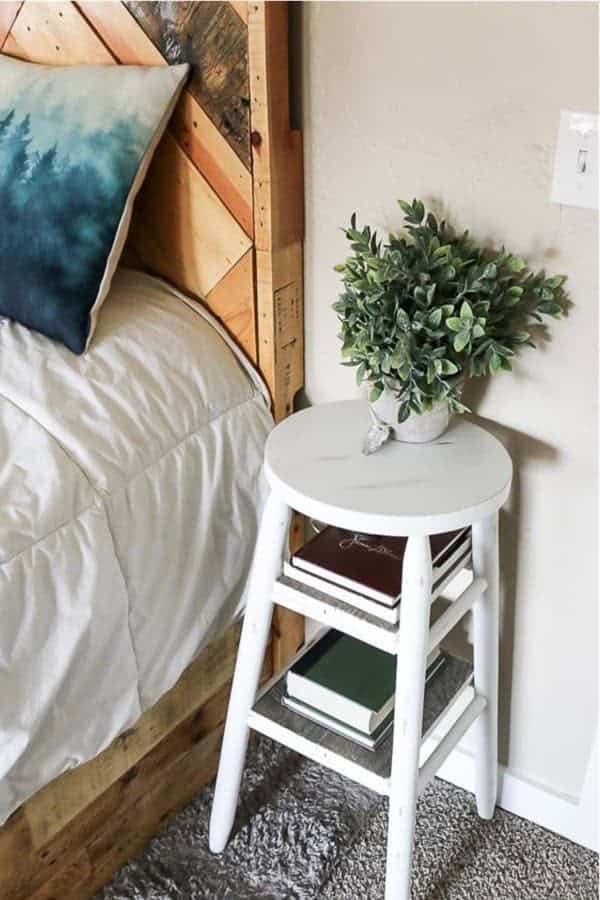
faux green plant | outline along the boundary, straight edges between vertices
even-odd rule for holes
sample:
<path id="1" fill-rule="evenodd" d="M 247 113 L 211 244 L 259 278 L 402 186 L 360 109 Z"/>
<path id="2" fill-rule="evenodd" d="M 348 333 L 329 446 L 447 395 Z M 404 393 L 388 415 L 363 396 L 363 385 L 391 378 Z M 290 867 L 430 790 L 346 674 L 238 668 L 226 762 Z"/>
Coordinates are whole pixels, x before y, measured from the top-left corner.
<path id="1" fill-rule="evenodd" d="M 561 317 L 565 307 L 564 276 L 528 271 L 524 258 L 504 251 L 492 252 L 473 243 L 467 230 L 458 237 L 444 221 L 439 221 L 418 199 L 409 204 L 399 200 L 405 219 L 405 234 L 391 234 L 385 244 L 368 225 L 358 230 L 354 213 L 349 228 L 344 229 L 352 252 L 345 262 L 334 267 L 342 276 L 343 290 L 334 306 L 341 324 L 342 355 L 345 365 L 357 367 L 356 383 L 368 382 L 371 386 L 369 398 L 374 403 L 386 387 L 400 400 L 398 422 L 402 422 L 413 412 L 420 414 L 430 409 L 436 401 L 446 400 L 454 413 L 469 411 L 459 398 L 460 385 L 465 377 L 491 374 L 511 369 L 511 358 L 525 345 L 534 347 L 530 326 L 543 321 L 543 316 Z"/>

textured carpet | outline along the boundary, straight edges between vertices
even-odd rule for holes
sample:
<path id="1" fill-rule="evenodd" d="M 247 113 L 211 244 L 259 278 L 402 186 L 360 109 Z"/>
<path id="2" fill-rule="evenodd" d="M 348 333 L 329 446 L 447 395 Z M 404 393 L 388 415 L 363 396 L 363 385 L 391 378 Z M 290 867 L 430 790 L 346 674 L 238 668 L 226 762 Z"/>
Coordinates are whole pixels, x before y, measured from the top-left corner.
<path id="1" fill-rule="evenodd" d="M 310 900 L 379 900 L 383 897 L 387 801 L 261 737 L 251 744 L 235 834 L 222 856 L 212 856 L 208 849 L 207 835 L 213 788 L 208 786 L 152 840 L 141 854 L 120 870 L 96 900 Z M 491 823 L 478 819 L 472 796 L 436 779 L 426 790 L 419 803 L 412 894 L 413 900 L 572 900 L 598 900 L 598 856 L 514 816 L 498 811 Z"/>

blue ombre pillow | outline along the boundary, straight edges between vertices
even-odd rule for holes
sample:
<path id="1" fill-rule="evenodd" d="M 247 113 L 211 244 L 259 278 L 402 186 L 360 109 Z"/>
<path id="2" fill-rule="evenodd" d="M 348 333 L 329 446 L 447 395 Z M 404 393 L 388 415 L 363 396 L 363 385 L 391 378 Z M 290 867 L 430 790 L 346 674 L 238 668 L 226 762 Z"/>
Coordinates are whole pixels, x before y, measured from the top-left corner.
<path id="1" fill-rule="evenodd" d="M 189 67 L 82 66 L 54 67 L 33 64 L 0 56 L 0 314 L 58 341 L 79 355 L 89 344 L 101 304 L 105 298 L 129 228 L 133 202 L 185 80 Z"/>

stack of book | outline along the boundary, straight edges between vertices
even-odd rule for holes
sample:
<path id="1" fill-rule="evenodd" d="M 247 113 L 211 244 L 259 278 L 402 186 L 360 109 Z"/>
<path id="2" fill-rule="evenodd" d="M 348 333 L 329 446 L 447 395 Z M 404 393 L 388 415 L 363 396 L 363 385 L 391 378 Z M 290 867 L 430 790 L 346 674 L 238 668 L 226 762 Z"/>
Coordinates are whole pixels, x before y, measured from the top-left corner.
<path id="1" fill-rule="evenodd" d="M 402 564 L 408 538 L 357 534 L 332 526 L 326 526 L 284 564 L 284 575 L 393 624 L 399 621 L 401 596 Z M 456 531 L 430 536 L 432 563 L 433 589 L 465 565 L 471 555 L 471 529 L 466 528 Z"/>
<path id="2" fill-rule="evenodd" d="M 347 635 L 331 630 L 290 668 L 286 677 L 286 692 L 282 701 L 286 707 L 314 722 L 373 751 L 389 734 L 393 725 L 396 657 Z M 400 621 L 402 565 L 407 538 L 356 534 L 328 525 L 308 542 L 283 567 L 286 576 L 391 623 Z M 471 554 L 471 535 L 469 527 L 458 531 L 430 536 L 434 589 L 465 565 Z M 446 665 L 447 659 L 436 647 L 428 657 L 426 680 L 433 678 Z"/>
<path id="3" fill-rule="evenodd" d="M 286 692 L 282 699 L 283 704 L 291 710 L 320 725 L 353 741 L 366 749 L 375 750 L 392 730 L 395 692 L 396 657 L 347 635 L 331 630 L 291 667 L 286 676 Z M 446 657 L 435 649 L 428 660 L 427 680 L 434 677 L 446 663 Z"/>

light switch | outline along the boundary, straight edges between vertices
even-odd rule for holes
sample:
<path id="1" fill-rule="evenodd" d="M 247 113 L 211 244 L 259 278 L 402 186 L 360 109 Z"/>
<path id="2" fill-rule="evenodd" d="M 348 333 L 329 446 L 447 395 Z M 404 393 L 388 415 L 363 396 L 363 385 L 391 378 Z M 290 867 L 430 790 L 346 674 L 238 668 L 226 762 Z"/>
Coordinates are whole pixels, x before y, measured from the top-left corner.
<path id="1" fill-rule="evenodd" d="M 555 158 L 551 201 L 560 204 L 594 209 L 598 209 L 598 141 L 599 115 L 591 113 L 579 113 L 562 109 L 560 116 L 560 123 Z"/>

